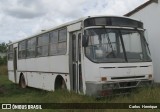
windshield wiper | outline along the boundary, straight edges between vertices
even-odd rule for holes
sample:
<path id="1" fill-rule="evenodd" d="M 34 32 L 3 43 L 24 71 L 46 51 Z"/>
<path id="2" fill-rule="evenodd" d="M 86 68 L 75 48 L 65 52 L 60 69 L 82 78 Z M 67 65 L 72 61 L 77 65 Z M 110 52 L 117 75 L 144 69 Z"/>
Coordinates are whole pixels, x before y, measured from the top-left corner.
<path id="1" fill-rule="evenodd" d="M 128 61 L 126 51 L 123 39 L 122 35 L 121 30 L 118 30 L 119 32 L 120 39 L 122 46 L 123 51 L 125 60 L 126 60 L 127 63 Z"/>

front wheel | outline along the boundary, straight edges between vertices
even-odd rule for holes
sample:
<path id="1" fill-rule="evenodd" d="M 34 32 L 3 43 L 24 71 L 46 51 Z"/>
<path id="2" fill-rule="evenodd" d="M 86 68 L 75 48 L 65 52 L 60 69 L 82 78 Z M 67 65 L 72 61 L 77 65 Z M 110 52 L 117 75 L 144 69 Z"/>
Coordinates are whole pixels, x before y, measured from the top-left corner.
<path id="1" fill-rule="evenodd" d="M 19 84 L 21 88 L 26 88 L 26 84 L 24 75 L 21 75 L 20 79 Z"/>

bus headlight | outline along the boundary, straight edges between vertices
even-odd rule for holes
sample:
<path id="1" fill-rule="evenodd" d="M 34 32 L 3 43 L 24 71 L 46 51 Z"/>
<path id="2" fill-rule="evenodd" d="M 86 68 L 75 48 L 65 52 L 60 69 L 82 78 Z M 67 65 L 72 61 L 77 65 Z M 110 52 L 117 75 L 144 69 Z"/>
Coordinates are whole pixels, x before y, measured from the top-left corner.
<path id="1" fill-rule="evenodd" d="M 107 81 L 107 77 L 101 77 L 101 81 Z"/>

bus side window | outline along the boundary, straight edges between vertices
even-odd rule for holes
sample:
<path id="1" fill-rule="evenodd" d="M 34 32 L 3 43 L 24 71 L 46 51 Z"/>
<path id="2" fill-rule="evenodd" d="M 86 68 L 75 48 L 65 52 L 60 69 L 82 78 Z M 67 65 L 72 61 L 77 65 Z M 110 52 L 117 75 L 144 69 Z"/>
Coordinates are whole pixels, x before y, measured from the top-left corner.
<path id="1" fill-rule="evenodd" d="M 59 34 L 58 45 L 58 54 L 65 54 L 67 49 L 67 44 L 66 46 L 67 42 L 66 44 L 67 34 L 67 32 L 66 27 L 65 29 L 59 30 Z"/>
<path id="2" fill-rule="evenodd" d="M 49 55 L 57 55 L 58 51 L 58 30 L 54 31 L 53 30 L 50 34 L 50 47 L 49 45 L 50 48 Z"/>
<path id="3" fill-rule="evenodd" d="M 37 56 L 39 57 L 44 56 L 48 56 L 48 50 L 49 38 L 49 34 L 47 33 L 48 34 L 44 34 L 39 37 L 38 38 L 37 51 Z"/>
<path id="4" fill-rule="evenodd" d="M 79 50 L 79 61 L 81 61 L 81 33 L 78 34 L 78 38 Z"/>
<path id="5" fill-rule="evenodd" d="M 27 41 L 27 58 L 31 58 L 36 56 L 36 37 L 32 38 Z"/>
<path id="6" fill-rule="evenodd" d="M 8 52 L 8 60 L 13 60 L 13 45 L 9 45 Z"/>
<path id="7" fill-rule="evenodd" d="M 24 59 L 26 56 L 26 40 L 19 42 L 19 46 L 18 57 L 20 59 Z"/>

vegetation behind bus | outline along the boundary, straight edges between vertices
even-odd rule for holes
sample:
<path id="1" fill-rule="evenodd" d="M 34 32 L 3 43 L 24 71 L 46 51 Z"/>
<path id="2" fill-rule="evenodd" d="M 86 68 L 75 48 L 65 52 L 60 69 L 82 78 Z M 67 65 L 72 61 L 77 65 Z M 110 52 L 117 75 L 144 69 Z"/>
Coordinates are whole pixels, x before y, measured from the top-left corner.
<path id="1" fill-rule="evenodd" d="M 0 43 L 0 53 L 8 54 L 7 53 L 7 44 L 5 42 L 1 42 L 3 43 Z M 6 65 L 7 63 L 7 56 L 1 57 L 0 55 L 0 67 L 2 65 Z"/>
<path id="2" fill-rule="evenodd" d="M 122 96 L 110 98 L 100 99 L 102 100 L 96 100 L 95 98 L 88 96 L 84 95 L 80 95 L 74 92 L 69 92 L 65 90 L 58 90 L 54 92 L 50 92 L 42 90 L 30 88 L 22 89 L 17 85 L 9 81 L 6 74 L 2 74 L 4 75 L 0 75 L 0 103 L 43 103 L 160 103 L 160 89 L 159 87 L 147 88 L 143 88 L 139 91 L 135 91 L 128 96 Z M 71 111 L 81 112 L 82 110 L 71 110 L 70 109 L 66 110 L 62 110 L 58 109 L 59 110 L 43 110 L 41 111 L 48 112 L 54 112 L 60 111 L 58 112 L 66 111 L 70 112 Z M 131 112 L 134 110 L 116 110 L 112 109 L 114 110 L 109 110 L 111 112 Z M 96 112 L 104 112 L 108 110 L 95 110 L 93 111 Z M 151 110 L 138 110 L 141 112 L 146 112 Z M 82 111 L 91 112 L 94 110 L 84 110 Z"/>
<path id="3" fill-rule="evenodd" d="M 7 68 L 7 56 L 1 57 L 0 55 L 0 75 L 7 75 L 7 71 L 8 73 Z M 0 43 L 0 53 L 8 54 L 7 53 L 7 44 L 5 42 L 1 42 L 3 43 Z"/>

